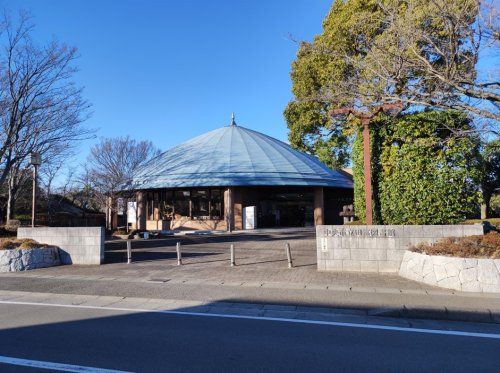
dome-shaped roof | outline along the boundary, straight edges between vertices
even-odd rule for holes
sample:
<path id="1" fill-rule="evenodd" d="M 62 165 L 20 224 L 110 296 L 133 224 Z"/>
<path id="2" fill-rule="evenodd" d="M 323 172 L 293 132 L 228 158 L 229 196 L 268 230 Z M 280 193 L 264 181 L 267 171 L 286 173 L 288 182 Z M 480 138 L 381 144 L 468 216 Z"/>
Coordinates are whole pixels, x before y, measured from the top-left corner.
<path id="1" fill-rule="evenodd" d="M 258 132 L 233 124 L 206 133 L 168 150 L 150 161 L 134 175 L 126 189 L 143 189 L 191 187 L 234 186 L 272 186 L 277 185 L 300 186 L 320 186 L 352 188 L 352 179 L 343 172 L 333 171 L 314 157 L 291 148 L 288 144 Z"/>

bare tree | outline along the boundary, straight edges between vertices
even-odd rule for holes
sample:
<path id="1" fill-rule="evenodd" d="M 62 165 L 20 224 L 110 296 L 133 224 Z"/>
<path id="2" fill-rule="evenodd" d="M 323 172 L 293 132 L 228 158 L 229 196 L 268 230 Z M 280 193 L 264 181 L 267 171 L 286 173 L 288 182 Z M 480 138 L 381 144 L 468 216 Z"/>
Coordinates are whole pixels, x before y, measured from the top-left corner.
<path id="1" fill-rule="evenodd" d="M 6 222 L 10 221 L 14 215 L 15 205 L 17 200 L 32 189 L 33 184 L 29 182 L 32 178 L 33 169 L 28 162 L 27 156 L 17 156 L 24 151 L 22 143 L 15 143 L 12 147 L 12 153 L 16 162 L 12 164 L 7 179 L 7 201 Z M 54 143 L 49 147 L 40 146 L 36 143 L 32 151 L 39 153 L 43 159 L 42 166 L 39 173 L 40 184 L 45 187 L 45 197 L 47 200 L 47 206 L 50 207 L 50 199 L 53 183 L 59 172 L 68 158 L 72 155 L 72 146 L 74 143 Z"/>
<path id="2" fill-rule="evenodd" d="M 101 139 L 100 143 L 93 146 L 87 159 L 87 165 L 84 175 L 86 180 L 85 184 L 90 185 L 94 193 L 94 197 L 98 202 L 102 210 L 106 208 L 107 213 L 116 212 L 118 207 L 115 199 L 117 192 L 123 190 L 126 182 L 132 178 L 134 172 L 153 158 L 159 155 L 160 151 L 155 147 L 151 141 L 137 141 L 128 137 L 108 138 Z M 125 198 L 131 198 L 133 194 L 124 195 Z"/>
<path id="3" fill-rule="evenodd" d="M 362 31 L 367 19 L 362 17 L 356 18 L 360 25 L 352 27 L 352 34 L 345 37 L 355 42 L 345 48 L 319 38 L 313 44 L 303 43 L 301 49 L 340 60 L 346 68 L 341 78 L 331 80 L 331 84 L 323 88 L 312 101 L 335 103 L 340 107 L 345 105 L 365 108 L 386 103 L 402 103 L 407 108 L 418 108 L 451 109 L 466 112 L 476 117 L 486 119 L 487 129 L 498 134 L 498 122 L 500 118 L 500 78 L 498 70 L 498 48 L 500 40 L 498 9 L 491 3 L 478 0 L 379 0 L 376 10 L 367 14 L 375 28 L 365 35 Z M 491 69 L 477 66 L 482 57 L 491 59 Z"/>
<path id="4" fill-rule="evenodd" d="M 51 199 L 51 203 L 54 208 L 61 206 L 64 202 L 68 202 L 78 208 L 84 211 L 97 212 L 102 209 L 98 202 L 102 201 L 97 197 L 97 193 L 93 186 L 88 169 L 84 167 L 83 172 L 73 167 L 64 167 L 58 168 L 57 165 L 51 171 L 47 171 L 43 181 L 46 194 L 50 188 Z M 58 179 L 57 183 L 50 182 L 51 175 L 57 175 Z"/>
<path id="5" fill-rule="evenodd" d="M 7 224 L 14 216 L 15 203 L 23 194 L 29 190 L 28 185 L 29 181 L 31 178 L 31 173 L 29 169 L 21 162 L 17 162 L 13 164 L 11 169 L 7 178 L 7 195 L 6 218 Z"/>
<path id="6" fill-rule="evenodd" d="M 42 163 L 39 174 L 40 181 L 39 185 L 43 188 L 46 201 L 47 222 L 51 223 L 54 211 L 65 196 L 65 193 L 56 195 L 55 191 L 65 191 L 71 182 L 75 171 L 71 169 L 67 171 L 66 180 L 61 180 L 62 184 L 58 185 L 56 182 L 58 177 L 63 177 L 62 172 L 68 161 L 73 154 L 72 149 L 65 147 L 55 148 L 49 153 L 45 153 L 45 161 Z"/>
<path id="7" fill-rule="evenodd" d="M 56 150 L 70 147 L 73 142 L 89 138 L 93 132 L 80 126 L 88 117 L 89 103 L 82 98 L 82 89 L 75 86 L 73 78 L 77 70 L 74 63 L 78 56 L 76 48 L 54 41 L 42 46 L 36 45 L 30 37 L 33 27 L 27 14 L 21 13 L 16 23 L 12 22 L 9 16 L 5 15 L 0 36 L 0 43 L 3 47 L 0 51 L 0 185 L 6 181 L 14 165 L 24 165 L 30 153 L 36 151 L 45 154 L 51 154 Z"/>

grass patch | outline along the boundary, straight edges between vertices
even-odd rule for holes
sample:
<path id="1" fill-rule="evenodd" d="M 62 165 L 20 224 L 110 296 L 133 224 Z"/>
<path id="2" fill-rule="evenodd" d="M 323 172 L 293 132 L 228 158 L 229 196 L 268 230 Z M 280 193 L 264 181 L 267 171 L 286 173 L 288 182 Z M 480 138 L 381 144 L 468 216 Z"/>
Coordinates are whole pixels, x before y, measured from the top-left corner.
<path id="1" fill-rule="evenodd" d="M 112 232 L 113 235 L 127 235 L 129 234 L 126 230 L 122 229 L 118 229 Z"/>
<path id="2" fill-rule="evenodd" d="M 0 238 L 0 250 L 22 249 L 41 248 L 47 248 L 54 247 L 53 245 L 43 244 L 37 242 L 37 241 L 30 239 L 5 238 Z"/>
<path id="3" fill-rule="evenodd" d="M 420 244 L 410 247 L 409 250 L 415 252 L 430 255 L 436 255 L 469 258 L 481 258 L 500 259 L 500 234 L 496 232 L 491 232 L 487 234 L 463 237 L 449 237 L 438 240 L 435 244 Z"/>

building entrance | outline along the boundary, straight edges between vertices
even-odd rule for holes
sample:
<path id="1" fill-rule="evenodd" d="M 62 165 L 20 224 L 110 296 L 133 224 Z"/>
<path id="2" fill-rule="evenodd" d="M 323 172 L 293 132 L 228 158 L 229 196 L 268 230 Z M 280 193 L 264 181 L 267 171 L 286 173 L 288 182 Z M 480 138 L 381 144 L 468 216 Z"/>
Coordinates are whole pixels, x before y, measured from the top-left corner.
<path id="1" fill-rule="evenodd" d="M 257 227 L 261 228 L 282 227 L 305 227 L 314 225 L 313 216 L 313 200 L 314 196 L 312 192 L 290 192 L 284 193 L 280 192 L 270 193 L 260 196 L 262 197 L 257 205 Z"/>

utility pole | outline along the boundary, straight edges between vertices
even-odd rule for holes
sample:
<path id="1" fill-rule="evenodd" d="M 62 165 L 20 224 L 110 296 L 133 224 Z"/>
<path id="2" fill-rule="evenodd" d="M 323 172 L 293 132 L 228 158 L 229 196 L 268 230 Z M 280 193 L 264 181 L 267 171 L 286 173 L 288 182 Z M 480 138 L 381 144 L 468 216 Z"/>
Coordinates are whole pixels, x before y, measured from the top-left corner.
<path id="1" fill-rule="evenodd" d="M 379 112 L 389 112 L 395 110 L 401 110 L 403 106 L 399 103 L 394 104 L 384 104 L 376 107 L 374 111 L 368 112 L 360 111 L 353 108 L 341 108 L 332 110 L 332 115 L 343 115 L 347 116 L 352 115 L 360 120 L 363 127 L 363 156 L 364 160 L 363 164 L 364 168 L 364 178 L 365 200 L 365 220 L 367 225 L 373 225 L 372 184 L 371 159 L 371 153 L 370 134 L 369 127 L 372 120 Z"/>
<path id="2" fill-rule="evenodd" d="M 32 227 L 35 227 L 35 223 L 36 203 L 36 194 L 37 180 L 38 168 L 41 164 L 41 157 L 40 153 L 34 152 L 32 152 L 31 155 L 30 160 L 30 164 L 34 166 L 33 173 L 33 181 L 32 202 Z"/>

